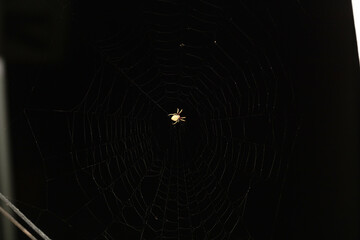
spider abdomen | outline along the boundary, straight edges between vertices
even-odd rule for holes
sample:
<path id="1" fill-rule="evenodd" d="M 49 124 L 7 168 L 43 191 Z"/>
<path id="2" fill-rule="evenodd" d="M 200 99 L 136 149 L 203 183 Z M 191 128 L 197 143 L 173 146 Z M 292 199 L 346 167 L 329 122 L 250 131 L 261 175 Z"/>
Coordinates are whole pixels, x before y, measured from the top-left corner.
<path id="1" fill-rule="evenodd" d="M 180 115 L 173 115 L 171 118 L 172 121 L 177 121 L 180 117 Z"/>

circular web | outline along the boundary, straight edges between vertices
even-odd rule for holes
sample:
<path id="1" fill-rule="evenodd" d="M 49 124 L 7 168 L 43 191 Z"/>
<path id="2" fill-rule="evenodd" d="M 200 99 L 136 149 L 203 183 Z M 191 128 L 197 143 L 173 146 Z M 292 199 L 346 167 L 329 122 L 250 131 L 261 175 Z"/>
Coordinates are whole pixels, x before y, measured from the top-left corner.
<path id="1" fill-rule="evenodd" d="M 287 115 L 292 99 L 291 83 L 287 78 L 275 44 L 274 26 L 264 4 L 222 5 L 216 1 L 151 1 L 119 10 L 113 6 L 97 7 L 95 12 L 74 3 L 72 19 L 73 34 L 72 39 L 74 47 L 69 62 L 56 70 L 59 74 L 42 72 L 46 81 L 39 80 L 34 86 L 32 100 L 25 109 L 25 115 L 41 156 L 46 189 L 43 194 L 44 203 L 37 208 L 37 223 L 50 237 L 65 236 L 69 239 L 269 239 L 276 233 L 280 203 L 293 136 L 287 122 Z M 176 112 L 176 108 L 184 109 L 182 115 L 187 120 L 173 126 L 167 114 Z"/>

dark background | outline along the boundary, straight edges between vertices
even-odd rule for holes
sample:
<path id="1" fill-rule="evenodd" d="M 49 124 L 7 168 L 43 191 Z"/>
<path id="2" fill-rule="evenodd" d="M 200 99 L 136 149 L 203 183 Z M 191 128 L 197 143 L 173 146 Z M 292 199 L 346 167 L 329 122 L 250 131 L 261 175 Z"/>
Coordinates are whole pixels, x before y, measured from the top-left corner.
<path id="1" fill-rule="evenodd" d="M 254 9 L 266 7 L 273 18 L 271 25 L 276 26 L 277 32 L 273 38 L 284 61 L 286 71 L 294 86 L 295 103 L 288 117 L 290 123 L 300 129 L 296 132 L 295 144 L 282 198 L 282 206 L 277 226 L 267 225 L 264 229 L 273 230 L 272 239 L 358 239 L 359 214 L 358 203 L 359 178 L 358 171 L 359 123 L 358 119 L 359 107 L 358 93 L 359 87 L 359 66 L 351 5 L 350 1 L 275 1 L 244 1 Z M 43 171 L 36 146 L 23 110 L 38 105 L 37 101 L 43 101 L 44 97 L 54 100 L 53 93 L 62 96 L 75 93 L 60 86 L 72 87 L 82 92 L 84 83 L 81 78 L 73 82 L 76 74 L 80 76 L 92 66 L 93 46 L 85 44 L 86 39 L 95 40 L 99 31 L 103 34 L 110 33 L 115 26 L 105 25 L 101 20 L 109 17 L 116 17 L 116 22 L 129 23 L 130 28 L 136 26 L 142 5 L 134 2 L 132 4 L 120 3 L 116 5 L 75 1 L 64 2 L 58 1 L 31 1 L 24 3 L 17 1 L 4 2 L 3 18 L 4 16 L 3 52 L 7 65 L 7 72 L 10 106 L 10 117 L 15 189 L 15 203 L 21 204 L 27 215 L 33 218 L 42 210 L 43 193 L 47 185 L 42 177 Z M 78 96 L 75 94 L 62 99 L 63 102 L 49 101 L 49 105 L 54 107 L 71 105 Z M 43 90 L 39 99 L 32 97 L 34 89 L 41 82 Z M 54 225 L 43 230 L 51 235 L 58 226 Z M 58 89 L 58 93 L 50 92 L 46 95 L 46 81 L 50 89 Z M 42 206 L 38 209 L 26 208 L 27 203 L 31 205 Z M 54 237 L 54 239 L 64 239 L 74 233 L 70 231 L 69 235 Z M 69 81 L 70 84 L 56 85 L 57 81 Z M 233 9 L 235 14 L 237 4 L 228 3 Z M 261 219 L 263 214 L 259 213 L 253 219 Z M 266 239 L 259 232 L 256 239 Z M 47 82 L 44 78 L 50 76 L 54 77 Z M 73 74 L 71 79 L 67 78 L 68 74 Z M 23 237 L 19 232 L 19 240 Z M 89 78 L 94 74 L 90 72 Z"/>

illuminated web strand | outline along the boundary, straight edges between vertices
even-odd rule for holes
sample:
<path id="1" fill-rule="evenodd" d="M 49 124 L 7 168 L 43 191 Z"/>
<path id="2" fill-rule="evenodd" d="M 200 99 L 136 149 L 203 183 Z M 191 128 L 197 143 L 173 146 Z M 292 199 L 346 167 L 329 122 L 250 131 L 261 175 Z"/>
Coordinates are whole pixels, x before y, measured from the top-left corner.
<path id="1" fill-rule="evenodd" d="M 113 63 L 109 60 L 107 56 L 105 58 L 109 64 L 110 64 L 116 69 L 122 73 L 129 81 L 132 85 L 133 85 L 144 95 L 148 98 L 160 109 L 165 113 L 168 114 L 168 112 L 156 101 L 147 93 L 137 84 L 128 76 L 127 75 L 121 68 L 119 68 Z"/>
<path id="2" fill-rule="evenodd" d="M 45 240 L 52 240 L 43 232 L 34 224 L 16 207 L 2 194 L 0 192 L 0 199 L 16 213 L 23 221 L 27 223 L 29 227 L 30 227 L 40 236 Z M 37 239 L 35 238 L 30 238 L 33 239 Z M 27 235 L 29 235 L 25 233 L 25 232 L 23 232 Z M 15 222 L 14 224 L 16 225 Z M 29 234 L 31 235 L 30 232 Z M 26 229 L 24 230 L 26 231 Z"/>
<path id="3" fill-rule="evenodd" d="M 137 84 L 130 78 L 125 74 L 123 70 L 120 71 L 124 74 L 123 75 L 131 82 L 129 83 L 133 84 L 136 88 L 137 86 L 138 90 L 148 98 L 158 107 L 164 112 L 167 114 L 169 113 L 162 107 L 147 93 Z"/>

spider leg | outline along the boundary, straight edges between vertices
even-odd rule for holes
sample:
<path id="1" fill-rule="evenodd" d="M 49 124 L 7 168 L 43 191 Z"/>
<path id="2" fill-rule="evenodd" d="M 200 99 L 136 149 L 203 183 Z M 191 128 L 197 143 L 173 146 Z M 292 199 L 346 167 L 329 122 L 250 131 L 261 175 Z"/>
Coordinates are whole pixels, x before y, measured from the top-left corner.
<path id="1" fill-rule="evenodd" d="M 185 122 L 187 120 L 185 120 L 181 118 L 180 120 Z"/>
<path id="2" fill-rule="evenodd" d="M 177 107 L 177 113 L 176 111 L 177 115 L 179 113 L 179 109 Z"/>
<path id="3" fill-rule="evenodd" d="M 179 113 L 178 111 L 178 115 L 179 114 L 184 110 L 182 108 Z"/>

